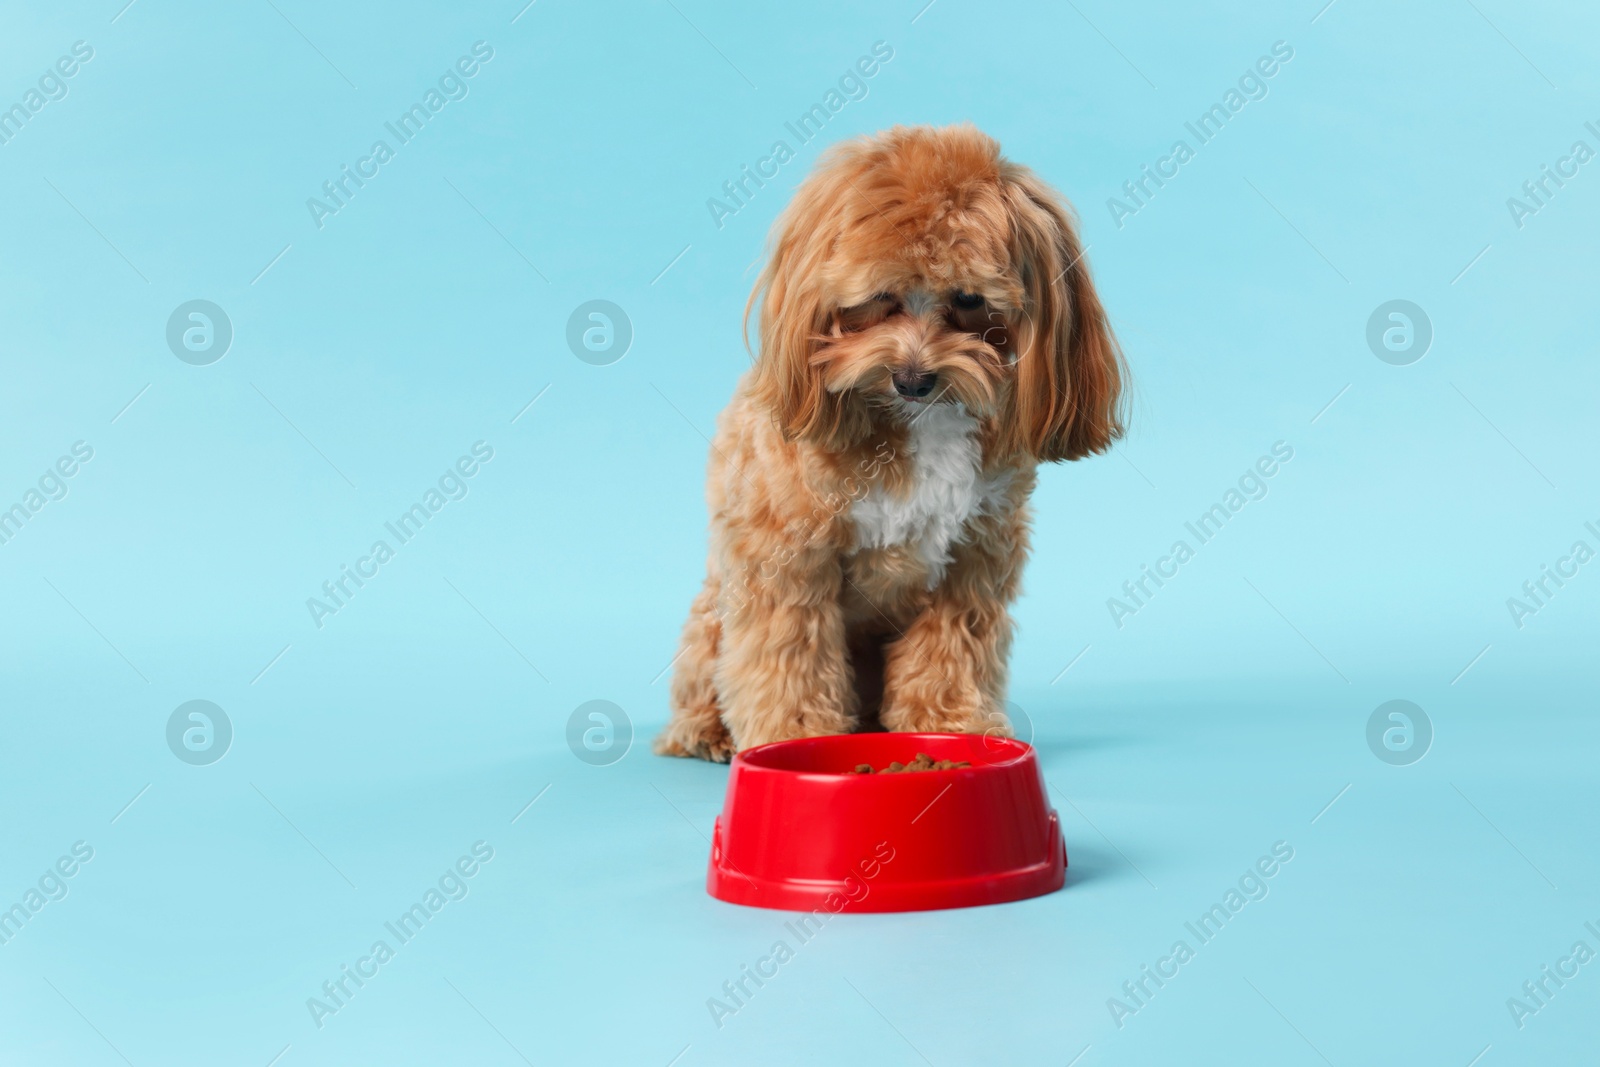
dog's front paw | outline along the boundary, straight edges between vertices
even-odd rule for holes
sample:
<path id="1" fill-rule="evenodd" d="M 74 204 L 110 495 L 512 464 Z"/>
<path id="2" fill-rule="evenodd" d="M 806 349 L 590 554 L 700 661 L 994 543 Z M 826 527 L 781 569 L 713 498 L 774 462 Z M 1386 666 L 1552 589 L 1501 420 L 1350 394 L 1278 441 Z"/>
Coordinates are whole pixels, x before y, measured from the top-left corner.
<path id="1" fill-rule="evenodd" d="M 701 759 L 724 764 L 730 760 L 735 750 L 732 738 L 719 722 L 716 730 L 687 735 L 680 731 L 678 724 L 669 725 L 653 742 L 652 749 L 656 755 Z"/>

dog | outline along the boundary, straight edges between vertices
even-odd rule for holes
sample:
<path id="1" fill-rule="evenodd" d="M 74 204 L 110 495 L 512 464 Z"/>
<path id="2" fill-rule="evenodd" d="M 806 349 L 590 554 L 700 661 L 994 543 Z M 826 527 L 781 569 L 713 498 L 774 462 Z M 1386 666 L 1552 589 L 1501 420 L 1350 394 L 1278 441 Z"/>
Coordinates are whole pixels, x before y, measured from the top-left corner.
<path id="1" fill-rule="evenodd" d="M 1001 157 L 997 142 L 970 125 L 900 128 L 835 146 L 824 155 L 773 228 L 768 257 L 745 310 L 745 332 L 759 302 L 759 352 L 719 420 L 709 462 L 710 547 L 707 577 L 690 610 L 671 682 L 671 720 L 653 745 L 656 753 L 726 762 L 735 752 L 775 741 L 857 731 L 1004 733 L 1012 604 L 1028 550 L 1031 495 L 1038 465 L 1101 453 L 1123 434 L 1124 360 L 1092 282 L 1068 206 L 1034 173 Z"/>

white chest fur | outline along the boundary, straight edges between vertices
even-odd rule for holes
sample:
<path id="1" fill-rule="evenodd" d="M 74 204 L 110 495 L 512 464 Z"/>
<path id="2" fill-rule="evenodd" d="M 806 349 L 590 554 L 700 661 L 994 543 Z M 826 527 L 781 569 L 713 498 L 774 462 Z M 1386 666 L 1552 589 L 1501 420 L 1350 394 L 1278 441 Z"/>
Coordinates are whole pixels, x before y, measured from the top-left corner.
<path id="1" fill-rule="evenodd" d="M 963 540 L 968 520 L 981 513 L 998 508 L 1010 480 L 1008 475 L 993 477 L 982 474 L 977 422 L 960 404 L 938 404 L 919 410 L 910 425 L 906 447 L 912 470 L 905 493 L 894 495 L 877 486 L 851 506 L 851 517 L 855 523 L 858 548 L 908 546 L 928 565 L 930 587 L 940 581 L 954 545 Z"/>

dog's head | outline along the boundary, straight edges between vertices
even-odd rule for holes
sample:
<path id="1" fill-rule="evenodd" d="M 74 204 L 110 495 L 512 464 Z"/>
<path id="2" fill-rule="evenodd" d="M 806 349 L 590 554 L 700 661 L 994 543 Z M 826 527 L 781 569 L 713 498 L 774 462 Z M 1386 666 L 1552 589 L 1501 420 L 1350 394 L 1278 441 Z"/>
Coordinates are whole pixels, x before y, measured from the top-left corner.
<path id="1" fill-rule="evenodd" d="M 754 382 L 757 397 L 772 410 L 786 435 L 838 448 L 865 438 L 877 418 L 914 418 L 923 405 L 958 402 L 990 425 L 999 448 L 1045 461 L 1069 460 L 1104 450 L 1121 434 L 1122 358 L 1092 284 L 1069 215 L 1056 194 L 1028 170 L 1001 158 L 997 143 L 971 126 L 904 128 L 836 146 L 824 157 L 776 225 L 769 259 L 749 303 L 760 303 L 760 348 Z"/>

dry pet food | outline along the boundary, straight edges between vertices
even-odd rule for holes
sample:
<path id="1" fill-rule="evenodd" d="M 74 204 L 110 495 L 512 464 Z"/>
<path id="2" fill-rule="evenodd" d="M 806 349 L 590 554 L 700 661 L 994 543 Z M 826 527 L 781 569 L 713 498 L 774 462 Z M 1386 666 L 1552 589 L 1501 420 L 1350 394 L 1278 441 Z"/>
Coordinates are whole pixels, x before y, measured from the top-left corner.
<path id="1" fill-rule="evenodd" d="M 869 764 L 858 764 L 854 770 L 854 774 L 893 773 L 900 773 L 967 768 L 971 767 L 970 761 L 935 760 L 925 753 L 917 753 L 913 761 L 909 763 L 891 762 L 889 766 L 877 771 Z"/>

